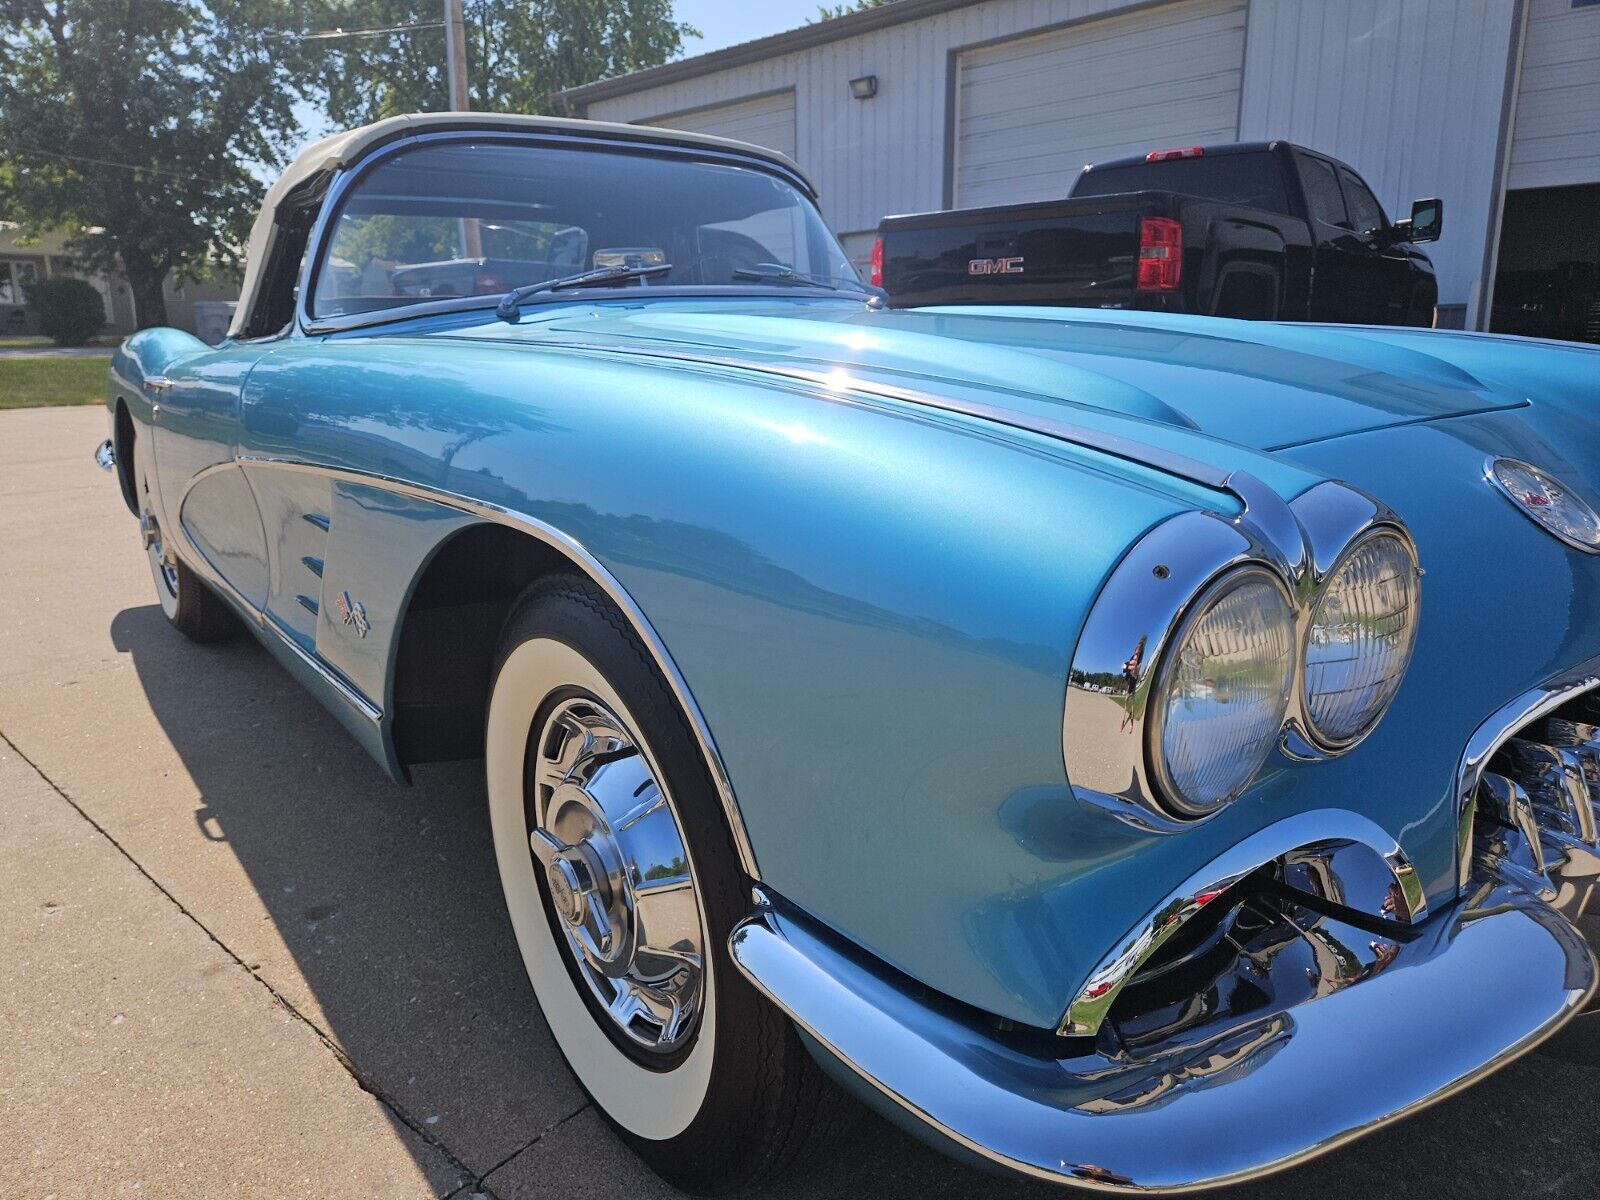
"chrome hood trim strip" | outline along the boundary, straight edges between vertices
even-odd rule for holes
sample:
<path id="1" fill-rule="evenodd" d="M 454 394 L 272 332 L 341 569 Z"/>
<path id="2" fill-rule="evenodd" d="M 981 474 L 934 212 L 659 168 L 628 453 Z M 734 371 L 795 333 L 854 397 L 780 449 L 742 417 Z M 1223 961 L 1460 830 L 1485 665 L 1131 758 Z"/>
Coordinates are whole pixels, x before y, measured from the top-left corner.
<path id="1" fill-rule="evenodd" d="M 843 370 L 825 371 L 766 360 L 658 347 L 564 340 L 538 342 L 539 348 L 599 356 L 630 356 L 759 374 L 802 384 L 821 398 L 848 404 L 859 397 L 899 402 L 954 415 L 977 418 L 1009 428 L 1042 435 L 1158 471 L 1214 490 L 1235 494 L 1242 504 L 1248 501 L 1231 486 L 1232 473 L 1179 453 L 1151 446 L 1137 439 L 1050 417 L 1022 414 L 1002 407 L 857 377 Z"/>

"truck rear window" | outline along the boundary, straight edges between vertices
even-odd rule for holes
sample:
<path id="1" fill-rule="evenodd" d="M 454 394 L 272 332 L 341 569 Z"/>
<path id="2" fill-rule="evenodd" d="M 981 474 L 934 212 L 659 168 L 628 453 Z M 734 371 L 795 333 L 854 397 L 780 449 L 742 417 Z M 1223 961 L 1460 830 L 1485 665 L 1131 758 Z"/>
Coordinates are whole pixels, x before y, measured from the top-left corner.
<path id="1" fill-rule="evenodd" d="M 1081 197 L 1141 191 L 1167 191 L 1282 213 L 1288 212 L 1280 165 L 1272 153 L 1261 152 L 1159 161 L 1093 169 L 1081 175 L 1071 195 Z"/>

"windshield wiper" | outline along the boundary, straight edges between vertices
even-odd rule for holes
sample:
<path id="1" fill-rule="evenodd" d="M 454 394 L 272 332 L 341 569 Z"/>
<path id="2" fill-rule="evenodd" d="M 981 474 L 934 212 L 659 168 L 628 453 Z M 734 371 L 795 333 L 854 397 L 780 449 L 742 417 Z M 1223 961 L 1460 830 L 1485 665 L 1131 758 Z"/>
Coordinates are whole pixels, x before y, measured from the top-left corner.
<path id="1" fill-rule="evenodd" d="M 673 269 L 670 263 L 650 264 L 617 264 L 516 288 L 507 293 L 500 301 L 496 309 L 496 317 L 514 323 L 517 319 L 521 302 L 536 294 L 565 289 L 665 274 Z"/>
<path id="2" fill-rule="evenodd" d="M 835 291 L 839 290 L 839 282 L 829 278 L 797 272 L 791 265 L 776 263 L 758 263 L 748 267 L 735 267 L 731 273 L 734 278 L 801 286 L 813 286 Z"/>

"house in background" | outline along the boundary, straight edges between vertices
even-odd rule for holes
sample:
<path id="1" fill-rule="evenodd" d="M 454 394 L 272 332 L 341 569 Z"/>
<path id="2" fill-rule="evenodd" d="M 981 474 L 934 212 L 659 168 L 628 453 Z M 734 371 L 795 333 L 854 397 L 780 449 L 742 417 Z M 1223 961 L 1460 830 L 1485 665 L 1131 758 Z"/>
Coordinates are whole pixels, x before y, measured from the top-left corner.
<path id="1" fill-rule="evenodd" d="M 883 6 L 559 93 L 568 112 L 597 119 L 653 124 L 745 139 L 792 154 L 821 188 L 823 212 L 856 262 L 866 261 L 879 220 L 887 214 L 1032 201 L 1066 196 L 1084 164 L 1164 147 L 1283 138 L 1338 156 L 1362 172 L 1392 216 L 1407 212 L 1413 198 L 1438 195 L 1445 201 L 1444 235 L 1428 252 L 1439 272 L 1439 325 L 1600 341 L 1600 0 L 899 0 Z"/>
<path id="2" fill-rule="evenodd" d="M 36 281 L 66 276 L 83 278 L 100 293 L 105 311 L 105 336 L 123 336 L 138 328 L 131 291 L 121 276 L 84 271 L 72 265 L 64 247 L 65 237 L 54 232 L 30 239 L 16 223 L 0 220 L 0 336 L 28 335 L 38 332 L 27 305 L 26 288 Z M 168 325 L 194 333 L 212 344 L 222 339 L 239 293 L 238 277 L 219 275 L 206 281 L 179 283 L 170 277 L 165 286 Z"/>

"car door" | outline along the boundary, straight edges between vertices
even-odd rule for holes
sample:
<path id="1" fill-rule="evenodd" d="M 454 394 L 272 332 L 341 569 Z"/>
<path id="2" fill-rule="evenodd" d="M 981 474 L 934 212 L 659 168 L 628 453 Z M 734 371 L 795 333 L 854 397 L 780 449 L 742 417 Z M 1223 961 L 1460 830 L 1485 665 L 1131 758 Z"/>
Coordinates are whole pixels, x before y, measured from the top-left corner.
<path id="1" fill-rule="evenodd" d="M 152 437 L 160 502 L 158 517 L 166 536 L 181 536 L 229 586 L 253 607 L 260 608 L 267 591 L 267 561 L 262 526 L 254 497 L 236 461 L 240 430 L 240 403 L 245 380 L 264 352 L 259 346 L 235 345 L 206 351 L 174 363 L 163 376 L 144 381 L 152 403 Z"/>
<path id="2" fill-rule="evenodd" d="M 1299 151 L 1296 160 L 1307 207 L 1308 220 L 1316 245 L 1313 273 L 1311 315 L 1314 320 L 1359 323 L 1378 321 L 1385 307 L 1378 281 L 1380 277 L 1375 248 L 1355 231 L 1335 164 L 1319 156 Z"/>
<path id="3" fill-rule="evenodd" d="M 1369 254 L 1364 267 L 1371 275 L 1367 321 L 1383 324 L 1397 324 L 1405 321 L 1410 311 L 1414 273 L 1404 244 L 1392 241 L 1389 235 L 1389 222 L 1380 204 L 1371 190 L 1357 174 L 1341 164 L 1338 173 L 1353 231 L 1366 242 Z"/>

